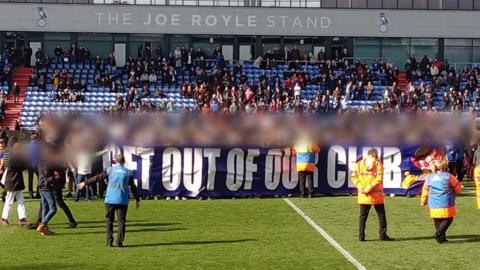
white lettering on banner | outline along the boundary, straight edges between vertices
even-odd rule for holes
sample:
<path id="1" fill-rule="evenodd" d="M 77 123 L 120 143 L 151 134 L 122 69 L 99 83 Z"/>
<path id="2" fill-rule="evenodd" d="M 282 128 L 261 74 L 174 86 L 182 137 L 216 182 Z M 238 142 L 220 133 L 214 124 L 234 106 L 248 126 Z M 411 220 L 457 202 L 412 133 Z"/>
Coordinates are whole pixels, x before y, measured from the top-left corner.
<path id="1" fill-rule="evenodd" d="M 186 190 L 195 193 L 201 191 L 202 179 L 202 175 L 203 157 L 201 148 L 194 148 L 192 151 L 192 148 L 184 148 L 183 177 L 183 182 Z"/>
<path id="2" fill-rule="evenodd" d="M 400 188 L 402 180 L 402 172 L 400 167 L 402 160 L 401 152 L 399 148 L 393 147 L 384 147 L 383 152 L 384 177 L 383 184 L 385 188 Z"/>
<path id="3" fill-rule="evenodd" d="M 290 148 L 288 154 L 289 152 L 290 158 L 289 156 L 290 164 L 289 168 L 290 170 L 290 177 L 288 181 L 286 181 L 284 177 L 282 180 L 284 180 L 282 182 L 285 188 L 288 189 L 293 189 L 297 186 L 298 182 L 298 173 L 296 169 L 296 159 L 294 155 L 292 155 L 292 152 Z"/>
<path id="4" fill-rule="evenodd" d="M 142 170 L 141 175 L 142 179 L 141 180 L 141 188 L 144 189 L 149 189 L 150 187 L 150 176 L 151 162 L 151 158 L 154 154 L 154 149 L 152 148 L 147 148 L 139 147 L 136 152 L 141 158 L 141 166 Z"/>
<path id="5" fill-rule="evenodd" d="M 176 13 L 169 14 L 157 13 L 159 14 L 148 13 L 142 18 L 135 18 L 132 12 L 96 12 L 95 14 L 97 17 L 99 25 L 105 24 L 112 25 L 121 25 L 130 26 L 136 23 L 141 23 L 146 26 L 183 26 L 183 24 L 190 23 L 191 26 L 198 27 L 208 26 L 209 27 L 215 27 L 219 26 L 226 27 L 244 28 L 245 27 L 252 28 L 260 26 L 265 26 L 269 28 L 281 27 L 282 28 L 305 28 L 309 29 L 320 28 L 324 29 L 330 27 L 331 23 L 330 17 L 320 16 L 289 16 L 285 15 L 269 16 L 246 15 L 248 16 L 225 14 L 219 15 L 215 14 L 199 15 L 201 14 L 184 15 Z"/>
<path id="6" fill-rule="evenodd" d="M 245 180 L 244 189 L 246 190 L 250 190 L 252 189 L 253 177 L 253 173 L 257 172 L 258 168 L 257 164 L 253 163 L 254 158 L 259 156 L 260 154 L 260 150 L 258 149 L 248 149 L 246 161 L 246 167 Z"/>
<path id="7" fill-rule="evenodd" d="M 125 168 L 129 169 L 129 170 L 133 171 L 137 170 L 137 163 L 133 161 L 133 154 L 137 153 L 136 152 L 136 147 L 132 146 L 123 146 L 125 162 Z"/>
<path id="8" fill-rule="evenodd" d="M 162 158 L 162 182 L 165 189 L 169 191 L 173 191 L 177 190 L 180 186 L 181 162 L 181 153 L 179 149 L 173 147 L 169 147 L 164 150 Z"/>
<path id="9" fill-rule="evenodd" d="M 345 181 L 345 177 L 346 175 L 345 171 L 336 169 L 337 165 L 347 165 L 347 158 L 346 153 L 344 148 L 340 146 L 332 146 L 328 151 L 328 161 L 334 160 L 331 162 L 327 162 L 327 182 L 331 188 L 340 188 L 344 185 Z"/>
<path id="10" fill-rule="evenodd" d="M 348 175 L 348 187 L 352 188 L 354 186 L 351 182 L 351 176 L 354 166 L 357 161 L 357 153 L 358 149 L 354 146 L 348 147 L 348 156 L 345 150 L 342 146 L 334 145 L 328 150 L 327 165 L 327 183 L 332 188 L 340 188 L 345 184 L 346 178 L 346 172 L 343 170 L 337 169 L 337 165 L 347 165 Z M 369 149 L 376 148 L 384 166 L 384 187 L 389 188 L 401 188 L 402 173 L 401 172 L 401 164 L 402 158 L 400 149 L 395 147 L 364 147 L 361 149 L 362 157 L 366 157 Z"/>
<path id="11" fill-rule="evenodd" d="M 218 148 L 206 148 L 205 147 L 203 156 L 207 158 L 208 163 L 207 172 L 208 176 L 207 177 L 207 191 L 213 191 L 214 189 L 215 184 L 216 166 L 216 160 L 221 154 L 221 150 Z"/>
<path id="12" fill-rule="evenodd" d="M 244 153 L 242 149 L 238 148 L 233 148 L 235 149 L 230 150 L 227 156 L 227 166 L 226 187 L 231 191 L 238 191 L 243 184 L 244 168 Z"/>
<path id="13" fill-rule="evenodd" d="M 348 164 L 347 168 L 348 174 L 348 187 L 351 188 L 355 188 L 356 186 L 352 183 L 351 179 L 354 166 L 357 161 L 357 147 L 348 147 Z"/>
<path id="14" fill-rule="evenodd" d="M 273 149 L 269 150 L 266 157 L 265 166 L 265 187 L 270 190 L 274 190 L 279 187 L 281 172 L 281 163 L 282 153 L 281 149 Z"/>
<path id="15" fill-rule="evenodd" d="M 288 189 L 292 189 L 296 186 L 297 182 L 292 182 L 292 177 L 293 171 L 297 171 L 296 170 L 292 170 L 291 161 L 292 156 L 291 155 L 291 149 L 289 148 L 285 148 L 283 152 L 285 153 L 282 157 L 282 186 Z M 293 186 L 292 188 L 292 184 L 294 184 Z"/>

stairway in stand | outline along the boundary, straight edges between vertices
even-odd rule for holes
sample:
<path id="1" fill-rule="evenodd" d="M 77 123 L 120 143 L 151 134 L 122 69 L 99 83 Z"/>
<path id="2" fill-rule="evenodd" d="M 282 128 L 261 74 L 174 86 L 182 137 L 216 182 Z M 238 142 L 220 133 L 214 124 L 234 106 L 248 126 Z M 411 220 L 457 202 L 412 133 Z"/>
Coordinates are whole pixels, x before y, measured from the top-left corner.
<path id="1" fill-rule="evenodd" d="M 400 72 L 399 74 L 398 81 L 398 85 L 401 91 L 406 91 L 406 88 L 408 84 L 408 81 L 406 77 L 406 73 L 404 72 Z"/>
<path id="2" fill-rule="evenodd" d="M 11 84 L 13 85 L 14 82 L 16 82 L 20 88 L 20 92 L 19 99 L 17 104 L 14 103 L 13 94 L 12 92 L 8 97 L 5 112 L 5 116 L 2 122 L 1 127 L 6 126 L 13 129 L 17 120 L 19 120 L 20 115 L 23 105 L 25 97 L 26 92 L 26 88 L 28 85 L 30 76 L 32 73 L 32 68 L 23 67 L 19 67 L 14 69 L 12 76 L 12 80 Z"/>

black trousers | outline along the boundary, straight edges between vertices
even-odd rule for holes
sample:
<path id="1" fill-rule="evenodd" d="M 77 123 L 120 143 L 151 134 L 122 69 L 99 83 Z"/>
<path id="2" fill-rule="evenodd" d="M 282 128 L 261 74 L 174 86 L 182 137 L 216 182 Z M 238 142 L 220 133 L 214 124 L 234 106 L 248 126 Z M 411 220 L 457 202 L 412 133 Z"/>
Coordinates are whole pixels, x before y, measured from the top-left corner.
<path id="1" fill-rule="evenodd" d="M 304 196 L 305 194 L 305 185 L 307 181 L 308 183 L 308 191 L 309 195 L 313 195 L 314 191 L 313 186 L 313 172 L 308 172 L 302 171 L 304 172 L 298 172 L 299 178 L 299 186 L 300 196 Z"/>
<path id="2" fill-rule="evenodd" d="M 435 218 L 433 219 L 436 231 L 436 236 L 443 240 L 447 239 L 446 238 L 446 232 L 452 223 L 453 221 L 453 217 L 449 218 Z"/>
<path id="3" fill-rule="evenodd" d="M 55 196 L 57 205 L 61 208 L 67 217 L 69 223 L 74 223 L 76 222 L 69 208 L 66 204 L 63 198 L 62 190 L 60 189 L 56 190 L 55 191 Z M 42 204 L 40 200 L 40 206 L 37 219 L 37 223 L 40 224 L 42 220 Z"/>
<path id="4" fill-rule="evenodd" d="M 376 211 L 378 217 L 379 225 L 379 233 L 380 239 L 386 238 L 387 234 L 387 222 L 385 209 L 384 204 L 375 204 L 374 207 Z M 361 204 L 360 206 L 359 227 L 359 238 L 365 238 L 365 232 L 366 224 L 370 210 L 372 206 L 372 205 Z"/>
<path id="5" fill-rule="evenodd" d="M 464 167 L 463 160 L 458 160 L 456 163 L 456 173 L 458 181 L 462 182 L 464 177 L 464 173 L 463 169 Z"/>
<path id="6" fill-rule="evenodd" d="M 116 213 L 118 224 L 117 243 L 123 244 L 125 236 L 126 219 L 128 207 L 128 205 L 109 204 L 105 204 L 105 215 L 106 231 L 107 243 L 113 243 L 114 240 L 113 235 L 113 225 L 115 218 Z"/>
<path id="7" fill-rule="evenodd" d="M 34 173 L 37 177 L 38 180 L 38 171 L 34 169 L 28 169 L 28 190 L 30 197 L 33 197 L 34 192 L 33 187 L 33 183 Z M 35 196 L 39 196 L 38 187 L 37 185 L 36 194 Z"/>

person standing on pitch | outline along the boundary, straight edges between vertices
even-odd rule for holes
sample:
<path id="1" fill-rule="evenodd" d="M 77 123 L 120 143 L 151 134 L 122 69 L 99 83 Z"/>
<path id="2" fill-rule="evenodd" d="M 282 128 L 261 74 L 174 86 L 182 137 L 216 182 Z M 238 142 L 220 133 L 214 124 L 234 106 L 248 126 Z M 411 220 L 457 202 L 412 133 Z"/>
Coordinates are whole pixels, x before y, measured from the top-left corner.
<path id="1" fill-rule="evenodd" d="M 365 241 L 365 229 L 370 209 L 373 205 L 377 213 L 379 221 L 379 232 L 380 240 L 385 241 L 391 241 L 395 240 L 387 235 L 387 219 L 384 204 L 383 181 L 383 165 L 378 158 L 378 153 L 376 149 L 370 149 L 366 157 L 357 162 L 354 166 L 351 179 L 353 183 L 358 189 L 358 203 L 360 207 L 359 226 L 359 241 Z"/>
<path id="2" fill-rule="evenodd" d="M 476 200 L 477 208 L 480 209 L 480 160 L 477 160 L 476 164 L 475 165 L 473 176 L 476 187 Z"/>
<path id="3" fill-rule="evenodd" d="M 112 247 L 114 242 L 113 233 L 113 228 L 114 216 L 116 213 L 118 220 L 118 225 L 117 246 L 122 248 L 125 236 L 125 226 L 129 200 L 128 193 L 129 186 L 136 201 L 136 209 L 140 209 L 140 200 L 132 173 L 124 167 L 125 160 L 123 154 L 118 154 L 115 159 L 116 164 L 112 167 L 108 168 L 101 173 L 78 184 L 78 189 L 82 190 L 85 186 L 104 179 L 107 179 L 107 189 L 105 199 L 105 211 L 107 240 L 107 246 Z"/>
<path id="4" fill-rule="evenodd" d="M 430 168 L 431 168 L 432 173 L 426 177 L 426 179 L 422 189 L 421 200 L 421 206 L 424 206 L 428 204 L 430 217 L 433 219 L 436 231 L 435 238 L 438 243 L 448 242 L 446 236 L 446 232 L 453 221 L 453 219 L 456 215 L 455 195 L 461 193 L 461 184 L 453 175 L 445 171 L 446 167 L 443 163 L 438 161 L 432 163 Z"/>
<path id="5" fill-rule="evenodd" d="M 299 178 L 299 186 L 300 196 L 303 197 L 305 196 L 305 183 L 308 182 L 308 192 L 310 198 L 314 196 L 313 178 L 313 174 L 315 167 L 315 156 L 320 150 L 317 144 L 313 143 L 311 139 L 305 134 L 300 137 L 300 138 L 295 144 L 292 150 L 296 156 L 296 168 L 298 172 Z"/>

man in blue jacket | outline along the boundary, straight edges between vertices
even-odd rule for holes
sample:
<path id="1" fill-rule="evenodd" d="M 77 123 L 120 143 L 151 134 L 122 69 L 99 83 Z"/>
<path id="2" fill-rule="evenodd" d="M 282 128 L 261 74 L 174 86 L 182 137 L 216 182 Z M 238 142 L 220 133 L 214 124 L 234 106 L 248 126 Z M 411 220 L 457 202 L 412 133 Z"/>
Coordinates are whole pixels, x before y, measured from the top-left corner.
<path id="1" fill-rule="evenodd" d="M 113 224 L 115 213 L 118 218 L 118 225 L 117 246 L 122 248 L 125 236 L 125 226 L 129 200 L 129 187 L 136 201 L 136 209 L 140 209 L 140 199 L 134 182 L 133 173 L 124 167 L 125 160 L 123 155 L 120 154 L 115 157 L 116 164 L 97 175 L 86 180 L 78 185 L 78 187 L 81 191 L 85 186 L 107 178 L 107 189 L 105 199 L 105 208 L 107 239 L 107 246 L 113 247 Z"/>

